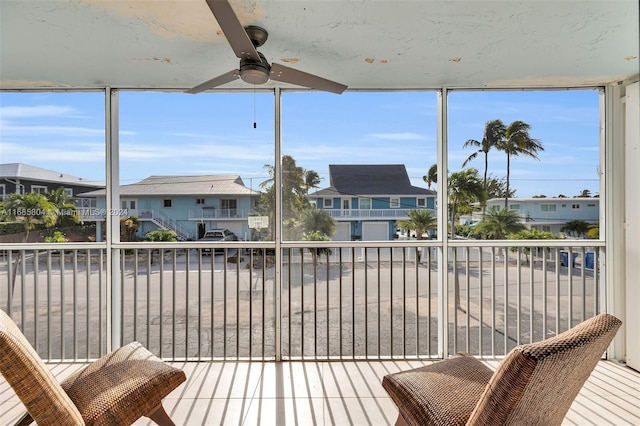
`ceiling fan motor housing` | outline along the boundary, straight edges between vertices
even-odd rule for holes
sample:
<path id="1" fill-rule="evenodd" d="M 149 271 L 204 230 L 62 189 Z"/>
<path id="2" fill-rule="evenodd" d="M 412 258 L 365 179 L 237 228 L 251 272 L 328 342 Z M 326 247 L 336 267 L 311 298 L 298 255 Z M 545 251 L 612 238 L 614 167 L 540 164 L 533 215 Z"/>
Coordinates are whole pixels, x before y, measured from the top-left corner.
<path id="1" fill-rule="evenodd" d="M 269 79 L 270 69 L 271 67 L 262 53 L 258 52 L 261 61 L 259 62 L 246 58 L 241 59 L 240 64 L 240 78 L 244 81 L 251 84 L 265 84 Z"/>

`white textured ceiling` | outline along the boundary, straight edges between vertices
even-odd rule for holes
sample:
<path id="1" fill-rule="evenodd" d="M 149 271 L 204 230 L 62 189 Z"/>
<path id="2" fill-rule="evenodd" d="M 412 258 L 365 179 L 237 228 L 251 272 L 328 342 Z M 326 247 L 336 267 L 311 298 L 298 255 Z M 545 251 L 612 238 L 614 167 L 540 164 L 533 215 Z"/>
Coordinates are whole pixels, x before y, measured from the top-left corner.
<path id="1" fill-rule="evenodd" d="M 450 87 L 513 87 L 597 85 L 622 80 L 636 79 L 639 73 L 639 0 L 593 1 L 498 1 L 312 0 L 308 1 L 256 0 L 230 0 L 242 24 L 262 26 L 269 31 L 269 40 L 259 49 L 267 59 L 346 84 L 352 89 L 380 89 Z M 185 89 L 238 67 L 238 62 L 204 0 L 144 0 L 122 1 L 88 0 L 63 1 L 43 0 L 0 0 L 0 88 L 13 89 L 28 88 L 172 88 Z M 221 88 L 248 88 L 239 80 Z"/>

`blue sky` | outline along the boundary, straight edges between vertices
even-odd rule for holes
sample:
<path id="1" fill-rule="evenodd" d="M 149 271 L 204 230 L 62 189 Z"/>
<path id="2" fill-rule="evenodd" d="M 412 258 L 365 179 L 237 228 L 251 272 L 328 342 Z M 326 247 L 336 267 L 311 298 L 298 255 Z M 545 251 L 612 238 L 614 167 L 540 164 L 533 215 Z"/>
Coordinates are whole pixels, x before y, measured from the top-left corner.
<path id="1" fill-rule="evenodd" d="M 188 95 L 182 93 L 124 92 L 120 94 L 120 175 L 122 184 L 133 183 L 152 175 L 240 175 L 254 190 L 267 176 L 263 164 L 274 164 L 274 99 L 272 94 L 257 92 Z M 436 160 L 436 92 L 420 92 L 346 92 L 342 95 L 310 92 L 284 92 L 282 102 L 282 152 L 295 158 L 298 165 L 318 172 L 323 179 L 321 187 L 329 186 L 328 164 L 404 164 L 414 185 L 426 187 L 421 178 Z M 468 138 L 481 140 L 486 120 L 500 119 L 506 124 L 518 119 L 532 125 L 531 135 L 541 141 L 545 148 L 538 161 L 523 157 L 511 159 L 511 181 L 517 196 L 526 197 L 538 194 L 574 196 L 584 189 L 599 193 L 599 119 L 597 90 L 564 91 L 452 91 L 448 99 L 449 171 L 459 171 L 464 160 L 474 151 L 461 147 Z M 104 101 L 102 93 L 80 92 L 72 93 L 0 92 L 0 163 L 20 162 L 104 182 Z M 501 178 L 506 175 L 506 157 L 501 152 L 490 152 L 489 174 Z M 470 164 L 483 172 L 483 160 L 479 157 Z"/>

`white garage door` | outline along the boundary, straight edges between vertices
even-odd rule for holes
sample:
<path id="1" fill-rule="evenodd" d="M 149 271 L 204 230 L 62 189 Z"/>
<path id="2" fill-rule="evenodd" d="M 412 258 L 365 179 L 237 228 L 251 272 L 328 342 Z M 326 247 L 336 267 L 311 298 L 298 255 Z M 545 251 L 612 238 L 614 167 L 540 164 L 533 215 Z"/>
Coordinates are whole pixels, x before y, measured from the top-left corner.
<path id="1" fill-rule="evenodd" d="M 351 239 L 350 226 L 350 222 L 340 222 L 336 224 L 335 230 L 335 234 L 331 238 L 332 240 L 337 241 L 350 241 Z"/>
<path id="2" fill-rule="evenodd" d="M 380 241 L 389 240 L 388 227 L 388 222 L 363 222 L 363 241 Z"/>

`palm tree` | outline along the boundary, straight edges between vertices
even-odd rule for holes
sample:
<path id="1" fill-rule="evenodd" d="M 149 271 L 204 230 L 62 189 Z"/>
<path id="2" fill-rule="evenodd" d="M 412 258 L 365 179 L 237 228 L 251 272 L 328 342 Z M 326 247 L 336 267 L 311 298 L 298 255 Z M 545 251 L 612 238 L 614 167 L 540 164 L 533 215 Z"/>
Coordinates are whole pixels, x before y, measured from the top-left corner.
<path id="1" fill-rule="evenodd" d="M 303 212 L 311 207 L 307 199 L 308 183 L 314 182 L 313 173 L 316 173 L 298 166 L 294 158 L 285 154 L 282 158 L 282 167 L 281 171 L 282 177 L 282 201 L 281 199 L 283 226 L 282 230 L 284 239 L 291 240 L 295 240 L 302 236 L 296 233 L 297 223 L 300 219 Z M 264 189 L 261 196 L 260 205 L 260 211 L 265 215 L 269 216 L 269 223 L 275 223 L 275 167 L 266 163 L 264 166 L 270 177 L 259 185 Z"/>
<path id="2" fill-rule="evenodd" d="M 489 239 L 504 239 L 510 234 L 518 232 L 527 228 L 520 221 L 519 217 L 516 212 L 503 208 L 501 209 L 496 206 L 492 206 L 483 220 L 478 226 L 479 227 L 478 232 L 484 235 Z"/>
<path id="3" fill-rule="evenodd" d="M 450 210 L 451 238 L 455 238 L 455 220 L 459 212 L 460 205 L 468 206 L 472 203 L 482 199 L 484 191 L 483 185 L 478 176 L 478 170 L 474 168 L 470 168 L 461 171 L 452 173 L 448 182 Z"/>
<path id="4" fill-rule="evenodd" d="M 429 210 L 421 209 L 413 209 L 406 213 L 409 219 L 402 219 L 397 221 L 397 226 L 403 229 L 415 230 L 418 240 L 422 240 L 422 234 L 431 230 L 437 228 L 437 218 L 434 217 Z"/>
<path id="5" fill-rule="evenodd" d="M 47 199 L 45 195 L 38 193 L 32 192 L 25 194 L 13 193 L 8 196 L 7 200 L 3 202 L 2 206 L 9 219 L 23 223 L 25 232 L 24 242 L 28 242 L 29 233 L 38 225 L 42 224 L 48 228 L 56 224 L 58 218 L 56 205 Z"/>
<path id="6" fill-rule="evenodd" d="M 588 222 L 581 220 L 573 220 L 566 223 L 560 230 L 560 231 L 572 236 L 585 237 L 591 226 Z"/>
<path id="7" fill-rule="evenodd" d="M 8 219 L 23 223 L 25 232 L 24 238 L 23 242 L 28 242 L 29 234 L 38 225 L 42 224 L 47 227 L 54 226 L 58 218 L 56 205 L 49 201 L 45 195 L 38 193 L 33 192 L 25 194 L 13 193 L 8 196 L 7 200 L 2 203 L 3 212 Z M 19 255 L 14 262 L 14 269 L 12 283 L 12 295 L 14 290 L 19 265 L 21 257 Z"/>
<path id="8" fill-rule="evenodd" d="M 56 225 L 58 228 L 63 227 L 72 226 L 78 222 L 78 210 L 73 202 L 73 198 L 66 193 L 64 187 L 60 187 L 49 192 L 45 195 L 48 200 L 55 205 L 58 212 L 58 218 Z"/>
<path id="9" fill-rule="evenodd" d="M 311 188 L 316 188 L 321 183 L 321 179 L 319 175 L 316 171 L 312 170 L 306 170 L 305 169 L 304 174 L 305 187 L 307 194 L 309 190 Z"/>
<path id="10" fill-rule="evenodd" d="M 488 121 L 485 125 L 484 135 L 481 142 L 470 138 L 463 144 L 463 148 L 473 147 L 478 149 L 463 162 L 462 166 L 463 168 L 480 154 L 484 154 L 484 163 L 483 186 L 486 191 L 487 185 L 488 161 L 488 155 L 491 149 L 496 147 L 505 139 L 506 128 L 502 121 L 498 119 L 496 120 Z M 486 207 L 486 196 L 481 201 L 484 215 Z"/>
<path id="11" fill-rule="evenodd" d="M 303 234 L 310 234 L 314 232 L 318 233 L 323 236 L 329 237 L 335 233 L 335 218 L 334 220 L 326 210 L 312 208 L 305 211 L 302 216 L 301 223 Z"/>
<path id="12" fill-rule="evenodd" d="M 437 164 L 433 164 L 429 169 L 427 175 L 423 176 L 423 180 L 427 183 L 429 189 L 431 189 L 431 185 L 434 183 L 437 183 Z"/>
<path id="13" fill-rule="evenodd" d="M 302 215 L 301 223 L 302 231 L 302 239 L 306 241 L 326 241 L 330 240 L 330 236 L 335 233 L 335 218 L 334 220 L 326 210 L 312 208 L 305 211 Z M 310 247 L 309 249 L 312 254 L 314 265 L 317 265 L 317 256 L 324 254 L 331 254 L 331 250 L 325 247 Z"/>
<path id="14" fill-rule="evenodd" d="M 506 153 L 507 159 L 506 192 L 505 197 L 505 209 L 508 205 L 508 198 L 510 186 L 510 163 L 511 157 L 525 155 L 538 160 L 538 152 L 545 150 L 542 144 L 539 140 L 531 138 L 529 132 L 532 126 L 522 121 L 514 121 L 506 129 L 504 139 L 495 148 Z"/>

